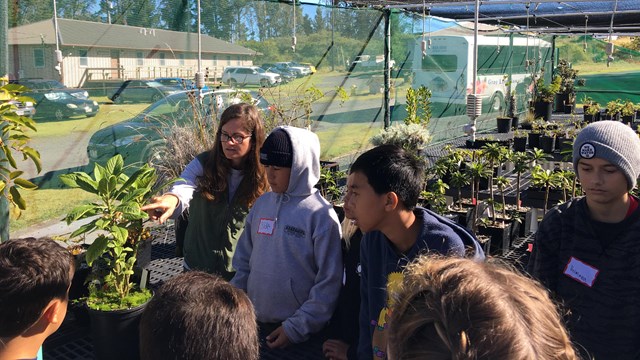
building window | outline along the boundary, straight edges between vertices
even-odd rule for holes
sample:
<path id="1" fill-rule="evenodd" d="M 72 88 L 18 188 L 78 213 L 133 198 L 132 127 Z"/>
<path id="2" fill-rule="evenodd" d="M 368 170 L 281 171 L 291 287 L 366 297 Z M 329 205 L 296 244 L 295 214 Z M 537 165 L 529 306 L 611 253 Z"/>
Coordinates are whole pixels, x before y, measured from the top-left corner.
<path id="1" fill-rule="evenodd" d="M 229 54 L 227 57 L 227 65 L 231 65 L 231 57 Z"/>
<path id="2" fill-rule="evenodd" d="M 35 48 L 34 50 L 33 48 L 34 67 L 38 68 L 42 68 L 45 66 L 44 49 L 40 48 Z"/>
<path id="3" fill-rule="evenodd" d="M 216 66 L 218 65 L 218 57 L 217 55 L 213 55 L 213 65 Z"/>
<path id="4" fill-rule="evenodd" d="M 241 57 L 239 54 L 237 57 L 237 65 L 242 65 Z"/>
<path id="5" fill-rule="evenodd" d="M 161 66 L 165 66 L 166 62 L 165 61 L 165 54 L 163 53 L 159 53 L 160 63 Z"/>
<path id="6" fill-rule="evenodd" d="M 81 49 L 77 52 L 79 53 L 80 62 L 80 66 L 84 66 L 84 67 L 88 66 L 88 51 L 85 49 Z"/>
<path id="7" fill-rule="evenodd" d="M 137 59 L 137 65 L 140 66 L 144 65 L 144 59 L 143 52 L 139 51 L 136 53 Z"/>
<path id="8" fill-rule="evenodd" d="M 184 66 L 185 64 L 185 55 L 183 54 L 179 54 L 179 64 L 180 66 Z"/>

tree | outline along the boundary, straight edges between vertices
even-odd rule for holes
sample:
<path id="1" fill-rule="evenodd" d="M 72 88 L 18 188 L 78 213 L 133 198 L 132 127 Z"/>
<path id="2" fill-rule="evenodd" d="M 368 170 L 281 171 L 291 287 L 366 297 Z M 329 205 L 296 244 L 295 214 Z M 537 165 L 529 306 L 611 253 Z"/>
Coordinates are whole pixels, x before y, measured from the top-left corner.
<path id="1" fill-rule="evenodd" d="M 160 17 L 154 0 L 101 0 L 99 14 L 111 13 L 111 24 L 117 24 L 154 28 L 160 28 Z M 109 2 L 111 2 L 111 7 Z"/>
<path id="2" fill-rule="evenodd" d="M 159 4 L 159 10 L 160 22 L 164 28 L 175 31 L 187 32 L 191 31 L 195 32 L 197 30 L 194 26 L 194 19 L 197 17 L 196 10 L 193 5 L 196 4 L 187 0 L 161 0 Z"/>
<path id="3" fill-rule="evenodd" d="M 23 0 L 21 1 L 9 1 L 8 9 L 9 13 L 8 26 L 13 27 L 27 24 L 53 18 L 53 1 L 29 0 Z"/>
<path id="4" fill-rule="evenodd" d="M 91 14 L 90 8 L 96 1 L 80 0 L 57 0 L 57 6 L 58 16 L 67 19 L 71 19 L 93 21 L 97 20 L 95 14 Z"/>
<path id="5" fill-rule="evenodd" d="M 319 32 L 329 28 L 325 22 L 326 22 L 326 20 L 323 16 L 323 11 L 322 9 L 319 5 L 316 9 L 315 16 L 312 23 L 312 27 L 314 32 Z"/>

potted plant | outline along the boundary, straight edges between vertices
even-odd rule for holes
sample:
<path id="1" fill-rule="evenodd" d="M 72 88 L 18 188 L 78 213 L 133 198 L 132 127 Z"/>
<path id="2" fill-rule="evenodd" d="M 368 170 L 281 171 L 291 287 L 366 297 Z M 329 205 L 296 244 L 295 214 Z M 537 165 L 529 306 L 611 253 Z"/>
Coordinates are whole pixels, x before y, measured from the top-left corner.
<path id="1" fill-rule="evenodd" d="M 527 133 L 524 131 L 520 130 L 516 130 L 515 132 L 514 130 L 514 136 L 513 140 L 514 142 L 513 147 L 514 151 L 520 152 L 524 152 L 526 151 L 527 139 Z"/>
<path id="2" fill-rule="evenodd" d="M 556 95 L 560 90 L 562 80 L 560 76 L 555 76 L 550 84 L 545 84 L 544 78 L 541 75 L 536 82 L 536 100 L 534 104 L 534 109 L 535 117 L 542 117 L 546 121 L 550 120 L 553 110 L 553 105 Z"/>
<path id="3" fill-rule="evenodd" d="M 599 104 L 594 102 L 595 103 L 593 103 L 587 107 L 585 107 L 583 118 L 585 122 L 589 123 L 593 122 L 598 121 L 600 116 L 601 108 Z"/>
<path id="4" fill-rule="evenodd" d="M 616 99 L 618 100 L 612 100 L 608 102 L 605 108 L 605 116 L 602 118 L 605 120 L 614 120 L 619 121 L 620 119 L 620 114 L 622 107 L 622 103 L 620 99 Z"/>
<path id="5" fill-rule="evenodd" d="M 554 151 L 555 147 L 555 142 L 556 136 L 554 131 L 552 130 L 545 130 L 541 135 L 539 140 L 540 142 L 540 146 L 543 151 L 548 154 L 550 154 Z"/>
<path id="6" fill-rule="evenodd" d="M 562 195 L 550 198 L 551 190 L 557 188 L 561 184 L 560 175 L 556 172 L 548 169 L 544 169 L 538 165 L 531 170 L 531 178 L 532 186 L 529 190 L 536 191 L 533 189 L 541 189 L 544 193 L 542 208 L 545 215 L 551 198 L 555 203 L 561 200 Z M 535 198 L 532 196 L 527 196 L 531 199 Z"/>
<path id="7" fill-rule="evenodd" d="M 556 111 L 568 114 L 572 113 L 575 100 L 575 80 L 579 71 L 572 68 L 570 63 L 564 59 L 560 59 L 554 73 L 561 78 L 561 83 L 559 91 L 556 97 Z"/>
<path id="8" fill-rule="evenodd" d="M 494 199 L 493 185 L 493 180 L 495 176 L 500 174 L 496 174 L 495 168 L 500 169 L 503 163 L 509 155 L 508 154 L 508 149 L 497 144 L 488 144 L 483 147 L 483 154 L 485 158 L 488 163 L 489 170 L 488 175 L 489 199 Z M 492 200 L 489 204 L 491 214 L 495 214 L 495 210 Z"/>
<path id="9" fill-rule="evenodd" d="M 529 148 L 540 148 L 540 137 L 545 130 L 546 126 L 546 122 L 540 118 L 537 118 L 532 124 L 532 129 L 530 133 L 529 131 L 528 138 Z"/>
<path id="10" fill-rule="evenodd" d="M 346 172 L 339 170 L 337 166 L 321 166 L 320 178 L 316 186 L 319 190 L 322 196 L 333 205 L 334 209 L 338 215 L 340 221 L 344 220 L 344 209 L 342 205 L 338 203 L 342 200 L 342 184 L 341 183 L 347 176 Z"/>
<path id="11" fill-rule="evenodd" d="M 156 170 L 146 164 L 134 172 L 130 177 L 125 174 L 122 155 L 116 155 L 106 162 L 105 167 L 95 163 L 93 177 L 85 172 L 76 172 L 60 176 L 63 183 L 72 188 L 78 188 L 97 196 L 98 200 L 92 203 L 78 206 L 69 212 L 65 218 L 67 224 L 86 219 L 93 219 L 70 234 L 72 238 L 84 234 L 97 231 L 98 235 L 86 251 L 86 261 L 89 266 L 93 265 L 95 278 L 89 289 L 89 295 L 86 300 L 91 318 L 92 334 L 96 356 L 100 359 L 126 359 L 137 356 L 137 323 L 144 306 L 152 296 L 147 289 L 141 289 L 134 284 L 133 277 L 139 248 L 146 241 L 150 241 L 150 231 L 143 225 L 149 215 L 140 209 L 150 198 L 154 194 L 172 181 L 158 185 Z"/>
<path id="12" fill-rule="evenodd" d="M 635 117 L 635 107 L 633 103 L 629 100 L 625 100 L 625 102 L 621 104 L 620 108 L 621 120 L 623 123 L 630 124 L 634 121 Z"/>

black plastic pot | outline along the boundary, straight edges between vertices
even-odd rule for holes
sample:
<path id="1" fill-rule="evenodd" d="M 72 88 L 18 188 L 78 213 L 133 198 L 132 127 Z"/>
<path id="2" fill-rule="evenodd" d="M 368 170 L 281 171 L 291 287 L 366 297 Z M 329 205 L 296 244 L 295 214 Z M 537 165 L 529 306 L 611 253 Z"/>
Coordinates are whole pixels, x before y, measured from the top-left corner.
<path id="1" fill-rule="evenodd" d="M 512 121 L 511 117 L 497 117 L 497 132 L 500 133 L 508 133 L 511 128 L 511 121 Z"/>
<path id="2" fill-rule="evenodd" d="M 130 309 L 111 311 L 102 311 L 89 309 L 89 314 L 91 321 L 91 332 L 96 359 L 101 360 L 139 360 L 139 321 L 146 304 Z"/>
<path id="3" fill-rule="evenodd" d="M 540 138 L 541 134 L 539 133 L 535 133 L 531 132 L 529 133 L 528 134 L 528 140 L 529 148 L 540 148 Z"/>
<path id="4" fill-rule="evenodd" d="M 520 116 L 516 115 L 511 118 L 511 128 L 514 130 L 518 129 L 519 123 L 519 117 Z"/>
<path id="5" fill-rule="evenodd" d="M 534 103 L 534 114 L 535 118 L 543 117 L 543 120 L 547 121 L 551 120 L 552 115 L 553 111 L 553 102 L 549 102 L 539 101 Z"/>
<path id="6" fill-rule="evenodd" d="M 487 226 L 482 225 L 478 225 L 478 234 L 490 236 L 491 240 L 490 251 L 490 255 L 505 255 L 508 251 L 510 246 L 511 232 L 511 228 L 512 224 L 508 223 L 503 225 L 503 227 L 491 225 Z"/>
<path id="7" fill-rule="evenodd" d="M 555 143 L 555 136 L 550 136 L 542 135 L 539 140 L 541 149 L 546 153 L 548 154 L 553 152 L 554 151 Z"/>
<path id="8" fill-rule="evenodd" d="M 519 138 L 515 138 L 513 139 L 514 141 L 513 147 L 514 151 L 521 152 L 525 152 L 526 150 L 527 141 L 527 137 L 521 137 Z"/>
<path id="9" fill-rule="evenodd" d="M 634 115 L 626 115 L 621 117 L 621 121 L 626 124 L 631 124 L 634 120 Z"/>

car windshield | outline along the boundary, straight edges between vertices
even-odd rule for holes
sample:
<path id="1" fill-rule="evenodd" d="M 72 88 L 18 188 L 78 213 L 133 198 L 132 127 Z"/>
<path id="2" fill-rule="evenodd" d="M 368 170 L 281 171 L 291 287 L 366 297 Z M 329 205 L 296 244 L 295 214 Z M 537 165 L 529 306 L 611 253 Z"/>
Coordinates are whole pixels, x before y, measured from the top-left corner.
<path id="1" fill-rule="evenodd" d="M 145 84 L 151 87 L 158 87 L 165 86 L 162 83 L 155 81 L 149 81 L 145 82 Z"/>
<path id="2" fill-rule="evenodd" d="M 47 86 L 52 89 L 64 89 L 67 87 L 58 81 L 54 80 L 50 80 L 46 82 Z"/>
<path id="3" fill-rule="evenodd" d="M 266 71 L 262 68 L 258 67 L 253 70 L 255 70 L 259 73 L 266 73 Z"/>

